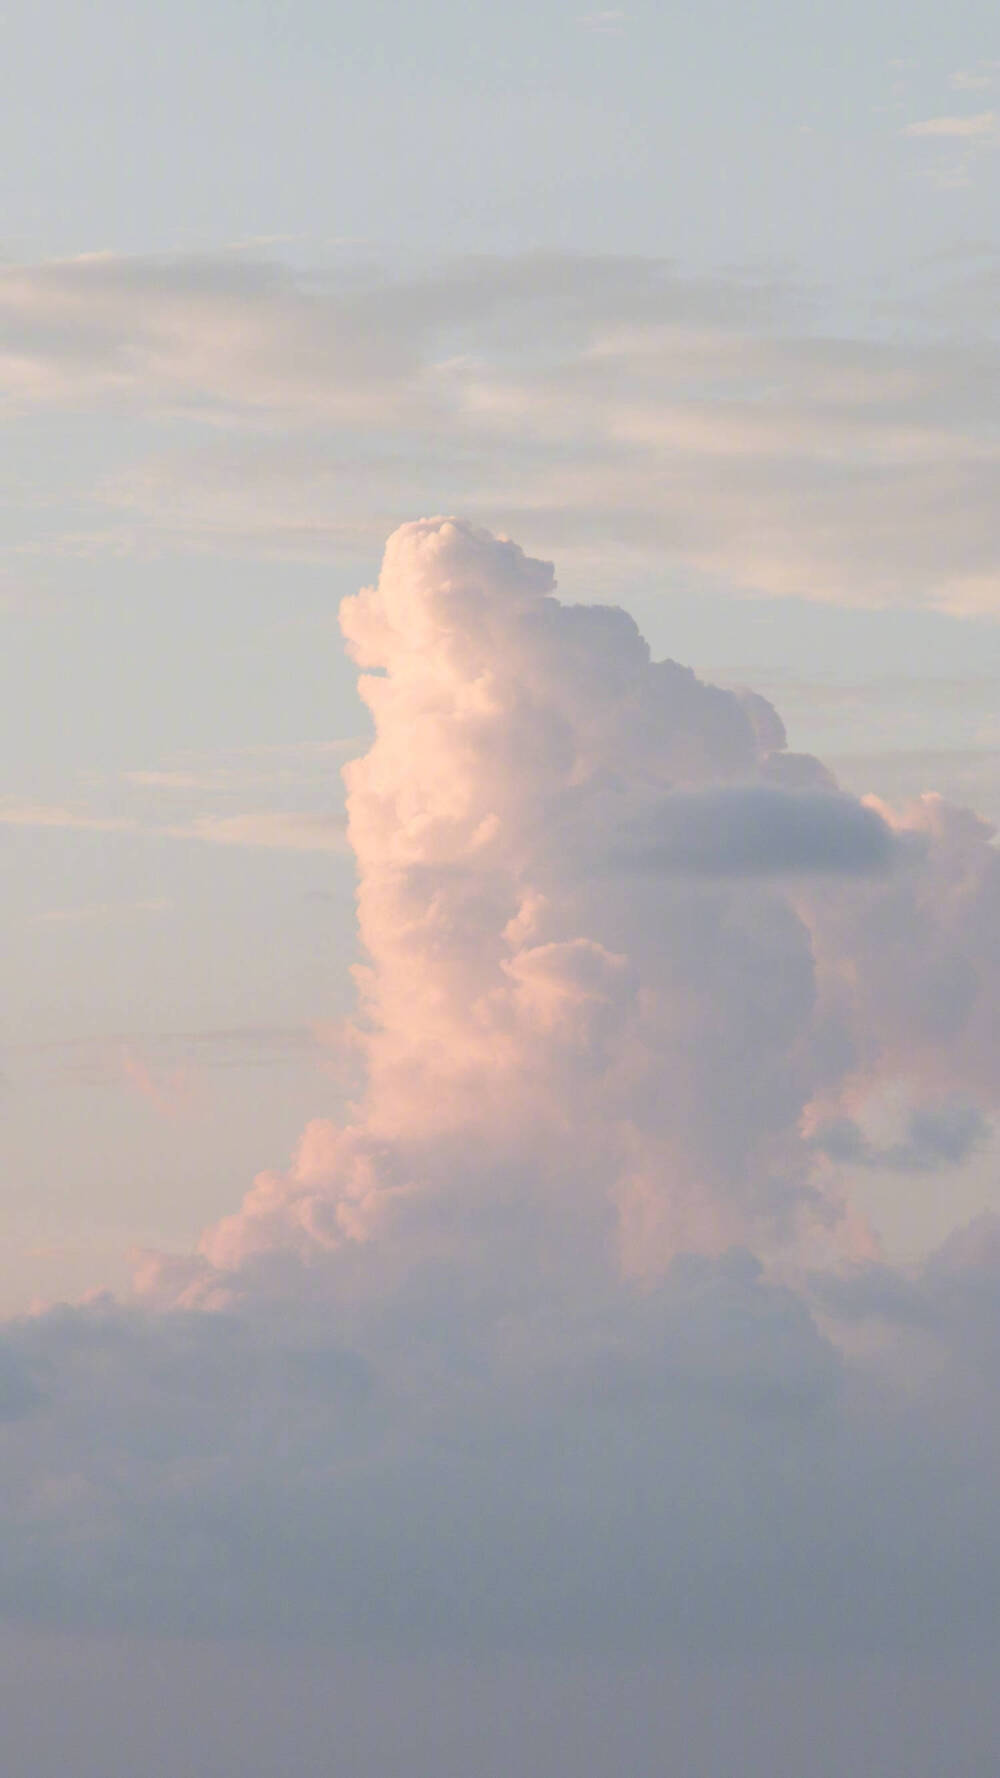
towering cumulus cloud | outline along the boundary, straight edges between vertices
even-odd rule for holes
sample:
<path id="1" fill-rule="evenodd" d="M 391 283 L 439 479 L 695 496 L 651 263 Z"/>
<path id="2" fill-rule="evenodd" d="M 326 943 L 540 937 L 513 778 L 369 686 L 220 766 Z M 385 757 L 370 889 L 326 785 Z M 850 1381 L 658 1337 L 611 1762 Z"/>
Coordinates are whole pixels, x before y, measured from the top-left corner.
<path id="1" fill-rule="evenodd" d="M 218 1291 L 256 1257 L 291 1251 L 307 1257 L 374 1240 L 412 1256 L 460 1243 L 466 1262 L 591 1272 L 659 1275 L 678 1251 L 788 1241 L 809 1228 L 852 1240 L 839 1182 L 812 1131 L 920 1041 L 920 1008 L 898 1001 L 925 998 L 931 1050 L 962 1048 L 978 1015 L 955 943 L 974 884 L 996 877 L 986 829 L 928 806 L 897 822 L 841 793 L 819 761 L 787 752 L 780 718 L 764 699 L 703 685 L 687 667 L 654 661 L 624 610 L 559 603 L 549 565 L 455 520 L 404 525 L 389 542 L 379 583 L 343 603 L 342 623 L 376 727 L 371 751 L 347 768 L 350 840 L 358 861 L 360 929 L 367 961 L 359 974 L 366 1089 L 349 1127 L 312 1126 L 287 1179 L 261 1178 L 239 1215 L 206 1234 L 191 1300 Z"/>
<path id="2" fill-rule="evenodd" d="M 550 567 L 457 520 L 406 524 L 390 539 L 378 584 L 343 602 L 342 624 L 375 725 L 371 749 L 346 769 L 363 956 L 355 1034 L 362 1086 L 346 1120 L 310 1124 L 287 1173 L 260 1175 L 238 1213 L 208 1230 L 192 1258 L 147 1257 L 134 1302 L 59 1310 L 8 1330 L 4 1359 L 12 1455 L 4 1483 L 10 1523 L 33 1532 L 7 1566 L 14 1600 L 83 1601 L 104 1614 L 364 1626 L 372 1633 L 631 1635 L 695 1624 L 704 1635 L 841 1622 L 845 1552 L 863 1550 L 868 1620 L 886 1635 L 923 1592 L 945 1599 L 953 1576 L 911 1568 L 945 1485 L 975 1486 L 940 1377 L 978 1374 L 1000 1326 L 996 1236 L 985 1222 L 916 1272 L 890 1271 L 849 1198 L 858 1167 L 944 1176 L 986 1138 L 1000 1076 L 991 1012 L 1000 982 L 1000 860 L 984 823 L 929 796 L 902 813 L 844 795 L 818 760 L 788 752 L 779 716 L 759 695 L 717 689 L 650 651 L 623 610 L 559 603 Z M 905 1095 L 908 1123 L 882 1139 L 864 1121 L 884 1088 Z M 985 1496 L 951 1554 L 965 1563 L 997 1529 Z M 897 1397 L 899 1353 L 927 1374 Z M 901 1509 L 883 1479 L 906 1472 L 912 1484 Z M 912 1472 L 922 1440 L 938 1441 L 934 1463 Z"/>

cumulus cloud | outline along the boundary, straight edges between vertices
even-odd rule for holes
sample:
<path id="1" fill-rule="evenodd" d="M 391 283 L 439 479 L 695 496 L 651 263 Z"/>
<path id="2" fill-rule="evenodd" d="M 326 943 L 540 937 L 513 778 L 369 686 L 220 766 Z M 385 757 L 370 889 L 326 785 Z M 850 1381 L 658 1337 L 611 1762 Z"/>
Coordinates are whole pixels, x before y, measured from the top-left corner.
<path id="1" fill-rule="evenodd" d="M 613 1242 L 627 1267 L 655 1270 L 680 1248 L 788 1237 L 804 1223 L 846 1228 L 838 1179 L 819 1168 L 811 1130 L 850 1103 L 860 1084 L 914 1075 L 928 1091 L 965 1087 L 995 1095 L 999 1060 L 988 1026 L 999 863 L 987 824 L 932 797 L 899 812 L 843 794 L 819 762 L 788 753 L 780 720 L 764 699 L 705 685 L 678 663 L 653 661 L 633 621 L 618 608 L 559 604 L 550 567 L 471 527 L 437 519 L 404 527 L 390 540 L 379 584 L 344 602 L 342 620 L 376 729 L 371 751 L 346 768 L 349 836 L 358 864 L 367 1091 L 357 1122 L 341 1132 L 318 1124 L 285 1182 L 265 1176 L 240 1215 L 205 1237 L 202 1257 L 225 1274 L 257 1252 L 363 1239 L 386 1220 L 417 1240 L 425 1202 L 439 1218 L 487 1195 L 517 1204 L 533 1171 L 559 1182 L 601 1251 L 613 1210 Z"/>
<path id="2" fill-rule="evenodd" d="M 377 584 L 344 601 L 340 618 L 374 723 L 371 747 L 344 769 L 363 954 L 354 1047 L 363 1078 L 345 1122 L 313 1121 L 286 1172 L 262 1172 L 237 1212 L 206 1230 L 194 1255 L 138 1255 L 135 1298 L 55 1309 L 5 1327 L 0 1360 L 12 1403 L 0 1493 L 0 1583 L 9 1610 L 70 1621 L 446 1642 L 797 1644 L 865 1636 L 890 1644 L 924 1623 L 932 1638 L 994 1635 L 1000 1523 L 983 1479 L 1000 1453 L 989 1360 L 1000 1347 L 1000 1249 L 992 1223 L 950 1243 L 915 1276 L 890 1270 L 849 1198 L 850 1164 L 869 1159 L 856 1108 L 880 1088 L 906 1083 L 911 1121 L 887 1165 L 941 1173 L 971 1152 L 1000 1093 L 993 1011 L 1000 982 L 1000 861 L 988 825 L 931 797 L 901 811 L 848 797 L 819 762 L 789 754 L 779 717 L 762 697 L 710 687 L 678 663 L 656 660 L 623 610 L 560 603 L 551 566 L 467 523 L 428 518 L 392 535 Z"/>

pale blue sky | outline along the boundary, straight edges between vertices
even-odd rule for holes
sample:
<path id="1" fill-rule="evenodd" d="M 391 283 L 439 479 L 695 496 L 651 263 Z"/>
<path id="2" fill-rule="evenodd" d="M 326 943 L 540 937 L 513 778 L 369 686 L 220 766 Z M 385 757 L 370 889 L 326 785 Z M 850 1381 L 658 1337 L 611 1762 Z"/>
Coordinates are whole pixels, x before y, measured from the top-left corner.
<path id="1" fill-rule="evenodd" d="M 949 6 L 795 3 L 659 5 L 643 0 L 607 11 L 566 0 L 469 6 L 450 0 L 375 0 L 363 6 L 280 0 L 224 0 L 213 7 L 60 3 L 42 11 L 17 0 L 5 13 L 3 213 L 8 251 L 30 255 L 105 247 L 128 252 L 204 249 L 262 234 L 298 237 L 313 251 L 344 237 L 417 253 L 554 247 L 675 256 L 687 264 L 776 260 L 838 286 L 896 270 L 900 260 L 991 231 L 991 202 L 983 178 L 963 190 L 931 193 L 919 172 L 934 153 L 900 137 L 905 124 L 958 109 L 950 78 L 996 56 L 995 10 L 983 0 Z M 966 109 L 989 109 L 974 89 L 960 94 Z"/>

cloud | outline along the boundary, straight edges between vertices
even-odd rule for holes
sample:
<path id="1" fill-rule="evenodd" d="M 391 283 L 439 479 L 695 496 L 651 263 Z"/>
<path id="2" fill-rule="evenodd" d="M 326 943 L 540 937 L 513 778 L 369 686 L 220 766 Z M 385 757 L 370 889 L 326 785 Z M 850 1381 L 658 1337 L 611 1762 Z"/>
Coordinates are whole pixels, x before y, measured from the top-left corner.
<path id="1" fill-rule="evenodd" d="M 1000 139 L 1000 118 L 993 110 L 975 114 L 939 116 L 915 122 L 906 126 L 904 134 L 912 137 L 957 139 L 965 141 L 992 142 Z"/>
<path id="2" fill-rule="evenodd" d="M 0 823 L 13 827 L 48 828 L 100 832 L 126 832 L 134 830 L 134 824 L 129 818 L 34 802 L 24 803 L 9 799 L 0 805 Z"/>
<path id="3" fill-rule="evenodd" d="M 932 183 L 942 189 L 959 188 L 970 183 L 976 155 L 1000 144 L 1000 114 L 992 110 L 977 113 L 940 115 L 910 123 L 902 132 L 906 137 L 923 140 L 961 150 L 957 157 L 945 163 L 933 159 L 927 170 Z M 985 77 L 978 80 L 970 76 L 953 78 L 952 85 L 987 86 L 993 82 Z"/>
<path id="4" fill-rule="evenodd" d="M 950 83 L 955 89 L 968 91 L 988 90 L 997 86 L 1000 81 L 1000 62 L 988 60 L 979 63 L 973 67 L 957 71 L 951 75 Z"/>
<path id="5" fill-rule="evenodd" d="M 0 1424 L 16 1420 L 32 1412 L 42 1403 L 43 1396 L 33 1377 L 31 1367 L 8 1343 L 0 1346 Z"/>
<path id="6" fill-rule="evenodd" d="M 673 793 L 650 811 L 646 835 L 628 834 L 623 838 L 621 860 L 637 869 L 710 875 L 773 876 L 791 872 L 869 872 L 887 869 L 896 855 L 895 839 L 885 820 L 873 809 L 833 790 L 788 790 L 764 785 L 727 787 L 710 791 Z"/>
<path id="7" fill-rule="evenodd" d="M 63 1075 L 81 1084 L 108 1087 L 122 1083 L 122 1056 L 139 1057 L 154 1079 L 180 1086 L 192 1075 L 201 1076 L 205 1070 L 275 1067 L 300 1061 L 304 1057 L 329 1061 L 335 1057 L 347 1063 L 353 1039 L 337 1025 L 318 1022 L 313 1026 L 256 1026 L 190 1031 L 120 1031 L 97 1037 L 8 1046 L 12 1053 L 47 1058 Z"/>
<path id="8" fill-rule="evenodd" d="M 349 839 L 358 862 L 368 1089 L 357 1124 L 340 1132 L 317 1123 L 287 1179 L 265 1174 L 241 1213 L 205 1236 L 202 1256 L 225 1275 L 262 1253 L 368 1240 L 369 1231 L 419 1218 L 420 1193 L 460 1216 L 463 1190 L 475 1195 L 530 1176 L 540 1156 L 573 1184 L 584 1227 L 603 1244 L 610 1201 L 625 1266 L 654 1271 L 679 1248 L 773 1239 L 804 1223 L 847 1230 L 839 1182 L 820 1168 L 807 1125 L 838 1113 L 859 1084 L 912 1076 L 929 1090 L 997 1094 L 1000 1056 L 988 1028 L 1000 863 L 987 825 L 931 796 L 900 812 L 845 796 L 819 762 L 787 753 L 781 721 L 764 699 L 707 686 L 675 662 L 653 662 L 632 620 L 616 608 L 560 606 L 549 567 L 471 527 L 437 519 L 401 528 L 390 541 L 379 585 L 345 601 L 341 616 L 377 730 L 371 751 L 347 767 Z M 456 1185 L 453 1144 L 479 1155 Z"/>
<path id="9" fill-rule="evenodd" d="M 310 1321 L 289 1302 L 281 1316 L 183 1313 L 152 1319 L 103 1301 L 7 1327 L 7 1362 L 33 1378 L 41 1400 L 8 1426 L 1 1496 L 5 1529 L 0 1585 L 6 1610 L 60 1626 L 307 1641 L 410 1652 L 449 1649 L 638 1653 L 696 1650 L 706 1658 L 982 1650 L 996 1645 L 997 1520 L 994 1491 L 984 1484 L 998 1453 L 991 1384 L 1000 1299 L 996 1272 L 944 1254 L 904 1298 L 866 1278 L 867 1300 L 829 1293 L 823 1316 L 845 1332 L 862 1320 L 892 1328 L 896 1344 L 882 1363 L 844 1361 L 798 1294 L 766 1282 L 747 1254 L 677 1264 L 655 1294 L 615 1301 L 613 1322 L 560 1317 L 564 1351 L 528 1322 L 522 1350 L 500 1324 L 491 1335 L 447 1275 L 416 1280 L 382 1320 L 347 1310 L 343 1293 Z"/>
<path id="10" fill-rule="evenodd" d="M 606 10 L 581 15 L 577 22 L 589 31 L 604 35 L 618 35 L 622 34 L 628 15 L 622 10 Z"/>
<path id="11" fill-rule="evenodd" d="M 134 915 L 159 915 L 170 910 L 172 903 L 162 897 L 132 901 L 83 904 L 77 907 L 51 908 L 38 913 L 35 917 L 41 924 L 70 925 L 96 923 L 119 920 Z"/>
<path id="12" fill-rule="evenodd" d="M 1000 1240 L 991 1221 L 953 1238 L 915 1273 L 888 1269 L 849 1196 L 866 1099 L 905 1086 L 910 1116 L 899 1145 L 883 1144 L 878 1164 L 942 1174 L 972 1152 L 1000 1092 L 995 1010 L 1000 984 L 1000 860 L 988 824 L 931 796 L 901 810 L 850 799 L 818 761 L 788 753 L 779 716 L 762 696 L 710 687 L 677 662 L 655 661 L 632 619 L 616 607 L 560 603 L 551 566 L 469 523 L 436 517 L 405 525 L 390 537 L 378 582 L 343 602 L 340 617 L 374 726 L 370 747 L 345 767 L 349 840 L 358 866 L 358 1090 L 342 1122 L 314 1118 L 285 1170 L 262 1172 L 235 1213 L 206 1229 L 194 1254 L 137 1254 L 134 1297 L 51 1308 L 2 1328 L 0 1379 L 13 1378 L 0 1488 L 0 1597 L 8 1614 L 37 1622 L 430 1647 L 736 1651 L 995 1646 L 1000 1534 L 993 1477 L 1000 1451 L 994 1382 L 1000 1343 Z"/>
<path id="13" fill-rule="evenodd" d="M 232 815 L 200 814 L 185 823 L 153 823 L 133 817 L 96 813 L 64 806 L 10 801 L 0 805 L 0 825 L 104 833 L 123 833 L 151 839 L 198 840 L 208 844 L 297 851 L 344 851 L 343 820 L 336 812 L 257 810 Z"/>
<path id="14" fill-rule="evenodd" d="M 947 1102 L 939 1106 L 921 1106 L 910 1114 L 905 1132 L 901 1139 L 882 1145 L 872 1142 L 855 1119 L 843 1117 L 831 1121 L 817 1130 L 814 1140 L 833 1159 L 847 1163 L 904 1172 L 928 1172 L 959 1165 L 983 1145 L 989 1132 L 989 1123 L 976 1106 Z"/>
<path id="15" fill-rule="evenodd" d="M 130 1090 L 148 1101 L 164 1116 L 174 1118 L 190 1107 L 195 1091 L 191 1078 L 183 1067 L 174 1068 L 167 1074 L 155 1072 L 144 1057 L 127 1049 L 122 1049 L 119 1060 L 121 1077 Z"/>
<path id="16" fill-rule="evenodd" d="M 341 851 L 345 850 L 342 818 L 335 814 L 288 811 L 260 811 L 240 815 L 196 817 L 190 827 L 170 830 L 175 837 L 201 839 L 213 844 L 285 849 L 296 851 Z"/>
<path id="17" fill-rule="evenodd" d="M 409 278 L 370 267 L 311 274 L 245 257 L 132 260 L 110 256 L 0 269 L 0 347 L 17 411 L 82 409 L 101 416 L 109 450 L 99 477 L 88 460 L 73 499 L 72 535 L 88 510 L 87 550 L 269 553 L 290 560 L 366 555 L 406 510 L 426 510 L 444 484 L 472 515 L 501 514 L 506 525 L 573 559 L 620 566 L 625 551 L 642 574 L 674 567 L 714 587 L 859 605 L 928 604 L 959 612 L 996 612 L 1000 599 L 994 504 L 997 446 L 992 390 L 997 356 L 987 328 L 957 328 L 947 301 L 889 341 L 877 316 L 867 335 L 831 331 L 806 295 L 756 277 L 683 278 L 665 261 L 549 253 L 473 259 Z M 39 548 L 79 547 L 48 530 Z M 139 456 L 131 423 L 138 414 L 148 443 Z"/>

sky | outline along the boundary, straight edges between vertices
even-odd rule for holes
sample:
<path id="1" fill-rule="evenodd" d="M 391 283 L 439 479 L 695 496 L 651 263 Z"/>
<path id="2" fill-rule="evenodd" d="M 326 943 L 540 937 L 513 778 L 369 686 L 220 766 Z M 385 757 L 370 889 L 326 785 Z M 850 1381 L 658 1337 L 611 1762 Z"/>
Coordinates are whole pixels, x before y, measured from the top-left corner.
<path id="1" fill-rule="evenodd" d="M 1000 33 L 986 4 L 575 6 L 270 1 L 31 7 L 13 0 L 0 73 L 0 827 L 4 994 L 0 1022 L 0 1592 L 4 1711 L 23 1778 L 160 1776 L 413 1778 L 850 1777 L 993 1778 L 1000 1748 L 995 1698 L 1000 1237 L 995 1009 L 1000 988 L 1000 528 L 998 520 Z"/>

